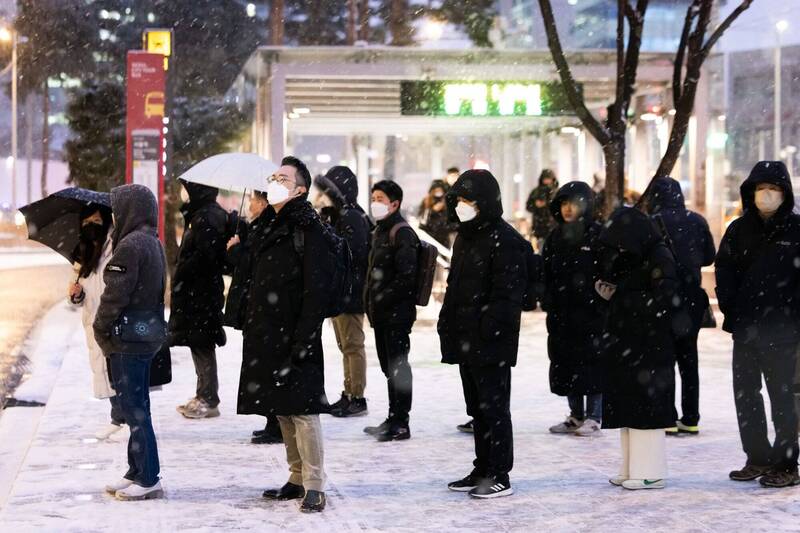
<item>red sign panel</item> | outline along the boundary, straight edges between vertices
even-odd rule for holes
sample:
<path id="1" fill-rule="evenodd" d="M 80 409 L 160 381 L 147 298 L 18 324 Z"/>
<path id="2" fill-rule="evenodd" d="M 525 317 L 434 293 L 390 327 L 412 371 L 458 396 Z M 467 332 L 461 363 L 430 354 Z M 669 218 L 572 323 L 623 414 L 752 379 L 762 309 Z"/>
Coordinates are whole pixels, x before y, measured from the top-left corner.
<path id="1" fill-rule="evenodd" d="M 165 94 L 166 90 L 164 64 L 164 55 L 140 51 L 129 51 L 127 57 L 127 110 L 126 133 L 126 183 L 140 183 L 150 188 L 157 199 L 159 207 L 159 236 L 163 239 L 164 210 L 163 206 L 164 188 L 164 138 Z"/>

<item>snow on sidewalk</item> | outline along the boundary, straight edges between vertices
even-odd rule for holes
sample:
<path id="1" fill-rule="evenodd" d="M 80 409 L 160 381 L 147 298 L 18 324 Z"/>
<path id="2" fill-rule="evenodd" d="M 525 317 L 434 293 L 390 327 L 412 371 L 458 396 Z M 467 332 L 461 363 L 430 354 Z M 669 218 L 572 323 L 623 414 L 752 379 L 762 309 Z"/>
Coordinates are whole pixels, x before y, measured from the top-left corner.
<path id="1" fill-rule="evenodd" d="M 455 425 L 466 420 L 457 368 L 438 364 L 438 343 L 434 327 L 419 327 L 413 332 L 414 405 L 411 422 L 412 440 L 396 443 L 379 443 L 361 432 L 364 425 L 381 421 L 386 414 L 386 387 L 378 366 L 372 341 L 368 341 L 369 365 L 368 387 L 369 417 L 342 420 L 324 417 L 329 506 L 321 515 L 299 514 L 296 502 L 265 502 L 259 497 L 264 488 L 281 485 L 287 477 L 283 446 L 249 445 L 249 432 L 262 426 L 263 418 L 234 415 L 242 337 L 229 331 L 229 345 L 218 351 L 223 416 L 201 421 L 184 420 L 174 408 L 193 394 L 194 373 L 188 349 L 173 350 L 174 382 L 151 396 L 167 500 L 123 503 L 102 493 L 103 484 L 125 473 L 125 443 L 93 443 L 91 434 L 108 419 L 108 403 L 90 399 L 89 369 L 78 314 L 73 315 L 74 332 L 66 344 L 51 348 L 68 350 L 35 437 L 0 516 L 0 531 L 208 531 L 212 530 L 301 531 L 450 531 L 468 529 L 488 531 L 589 531 L 800 530 L 800 488 L 778 491 L 763 489 L 754 483 L 737 484 L 726 479 L 729 469 L 743 465 L 734 413 L 729 362 L 731 345 L 728 336 L 719 331 L 702 331 L 701 359 L 703 433 L 700 437 L 669 440 L 668 448 L 671 476 L 667 490 L 634 493 L 610 486 L 606 479 L 617 471 L 618 435 L 608 430 L 599 438 L 558 437 L 547 434 L 547 428 L 566 414 L 566 400 L 549 394 L 543 315 L 530 316 L 525 326 L 519 364 L 514 372 L 512 409 L 515 429 L 515 467 L 511 476 L 517 494 L 503 499 L 479 502 L 446 490 L 445 484 L 470 472 L 473 439 L 455 431 Z M 325 332 L 327 391 L 332 402 L 339 396 L 342 372 L 331 330 Z"/>

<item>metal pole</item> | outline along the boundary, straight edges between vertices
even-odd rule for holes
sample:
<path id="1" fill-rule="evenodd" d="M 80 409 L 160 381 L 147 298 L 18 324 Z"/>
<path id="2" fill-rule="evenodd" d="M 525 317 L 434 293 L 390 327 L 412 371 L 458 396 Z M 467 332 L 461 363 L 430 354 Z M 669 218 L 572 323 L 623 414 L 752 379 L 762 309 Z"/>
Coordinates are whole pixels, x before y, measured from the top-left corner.
<path id="1" fill-rule="evenodd" d="M 781 144 L 781 130 L 782 126 L 781 115 L 781 61 L 781 30 L 776 31 L 777 39 L 777 43 L 774 54 L 774 81 L 775 85 L 774 94 L 774 129 L 773 138 L 774 144 L 773 149 L 774 153 L 773 156 L 774 160 L 780 160 Z"/>
<path id="2" fill-rule="evenodd" d="M 12 145 L 11 150 L 12 164 L 11 169 L 12 191 L 12 208 L 16 209 L 17 205 L 17 172 L 18 138 L 18 126 L 17 124 L 18 108 L 17 53 L 18 36 L 15 30 L 12 37 L 12 133 Z"/>

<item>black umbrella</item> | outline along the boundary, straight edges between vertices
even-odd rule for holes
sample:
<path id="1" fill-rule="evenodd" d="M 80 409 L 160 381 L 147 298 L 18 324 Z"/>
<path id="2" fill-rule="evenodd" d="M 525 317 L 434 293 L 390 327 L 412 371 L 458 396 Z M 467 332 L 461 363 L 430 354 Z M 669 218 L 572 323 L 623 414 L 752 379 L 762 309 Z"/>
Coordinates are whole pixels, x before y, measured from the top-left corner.
<path id="1" fill-rule="evenodd" d="M 72 187 L 59 191 L 31 204 L 24 206 L 19 209 L 25 218 L 27 226 L 29 238 L 48 246 L 71 262 L 75 260 L 74 253 L 79 242 L 80 224 L 80 214 L 86 206 L 95 206 L 100 210 L 111 213 L 111 203 L 110 194 L 76 187 Z"/>

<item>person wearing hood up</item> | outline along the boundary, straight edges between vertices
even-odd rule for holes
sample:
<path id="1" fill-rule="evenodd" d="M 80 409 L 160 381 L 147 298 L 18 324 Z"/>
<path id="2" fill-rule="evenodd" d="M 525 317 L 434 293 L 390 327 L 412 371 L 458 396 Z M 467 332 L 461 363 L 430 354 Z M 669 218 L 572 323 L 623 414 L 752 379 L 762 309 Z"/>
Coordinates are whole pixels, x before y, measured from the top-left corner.
<path id="1" fill-rule="evenodd" d="M 668 429 L 668 435 L 697 435 L 699 431 L 699 381 L 697 341 L 705 313 L 709 310 L 708 296 L 701 286 L 701 267 L 713 264 L 716 252 L 713 239 L 706 221 L 700 214 L 687 210 L 680 183 L 669 177 L 655 177 L 650 184 L 642 202 L 647 213 L 662 226 L 671 242 L 679 276 L 679 288 L 685 306 L 673 319 L 673 329 L 675 336 L 676 358 L 681 378 L 681 418 L 675 413 L 675 426 Z"/>
<path id="2" fill-rule="evenodd" d="M 597 293 L 609 302 L 602 359 L 603 389 L 603 429 L 620 429 L 622 462 L 619 474 L 609 480 L 611 484 L 631 490 L 664 488 L 666 473 L 665 429 L 674 425 L 674 374 L 675 356 L 671 317 L 680 304 L 676 292 L 677 278 L 675 261 L 654 222 L 638 209 L 622 207 L 612 215 L 600 235 L 601 251 L 601 278 L 596 284 Z"/>
<path id="3" fill-rule="evenodd" d="M 570 413 L 566 420 L 550 428 L 551 433 L 590 436 L 599 434 L 602 417 L 602 387 L 600 371 L 601 340 L 605 321 L 606 303 L 596 292 L 594 286 L 600 275 L 598 264 L 598 239 L 602 226 L 593 220 L 594 195 L 588 184 L 574 180 L 561 187 L 550 204 L 550 210 L 557 224 L 545 241 L 543 253 L 545 286 L 545 294 L 541 307 L 547 312 L 548 350 L 550 361 L 550 389 L 555 394 L 567 397 Z"/>
<path id="4" fill-rule="evenodd" d="M 312 180 L 307 166 L 295 156 L 285 156 L 275 174 L 269 178 L 267 195 L 276 215 L 266 228 L 253 257 L 251 281 L 244 318 L 243 351 L 251 366 L 241 374 L 237 412 L 277 416 L 281 427 L 290 474 L 287 482 L 281 488 L 265 490 L 262 495 L 264 499 L 284 501 L 301 499 L 300 512 L 322 512 L 326 506 L 323 437 L 319 415 L 330 410 L 324 387 L 324 358 L 322 342 L 322 324 L 332 293 L 329 289 L 332 279 L 329 249 L 322 221 L 307 199 Z"/>
<path id="5" fill-rule="evenodd" d="M 723 329 L 733 336 L 733 387 L 739 430 L 746 461 L 744 468 L 730 472 L 730 479 L 737 481 L 750 481 L 760 478 L 760 484 L 767 487 L 786 487 L 800 484 L 798 473 L 798 429 L 792 389 L 795 372 L 800 330 L 800 216 L 793 212 L 794 200 L 791 179 L 784 163 L 779 161 L 762 161 L 756 164 L 740 188 L 744 214 L 730 224 L 721 241 L 716 260 L 716 291 L 720 309 L 724 315 Z M 764 403 L 761 392 L 762 376 L 766 384 L 775 432 L 775 442 L 769 443 Z"/>
<path id="6" fill-rule="evenodd" d="M 550 211 L 549 205 L 558 188 L 558 181 L 554 172 L 550 169 L 543 169 L 539 177 L 538 186 L 531 191 L 526 203 L 526 210 L 532 214 L 532 221 L 531 232 L 537 252 L 541 253 L 545 239 L 556 225 L 555 221 Z"/>
<path id="7" fill-rule="evenodd" d="M 410 439 L 409 416 L 412 404 L 413 375 L 408 359 L 410 348 L 410 333 L 416 318 L 416 284 L 420 243 L 416 233 L 403 218 L 400 210 L 403 198 L 403 190 L 395 181 L 383 180 L 374 184 L 372 188 L 371 212 L 377 222 L 372 238 L 364 297 L 366 312 L 375 335 L 376 349 L 382 372 L 386 378 L 389 398 L 389 414 L 381 425 L 364 427 L 364 432 L 383 442 Z"/>
<path id="8" fill-rule="evenodd" d="M 420 221 L 420 228 L 426 232 L 443 246 L 450 248 L 450 243 L 451 226 L 448 220 L 445 198 L 446 191 L 449 187 L 446 182 L 439 180 L 434 180 L 430 185 L 428 193 L 421 203 L 418 214 Z"/>
<path id="9" fill-rule="evenodd" d="M 352 263 L 352 293 L 349 300 L 345 303 L 343 313 L 331 319 L 338 347 L 343 354 L 344 389 L 339 400 L 331 405 L 331 415 L 342 418 L 346 417 L 366 415 L 368 411 L 365 397 L 367 360 L 365 348 L 363 292 L 367 270 L 372 224 L 364 211 L 357 203 L 358 193 L 358 178 L 347 166 L 334 166 L 323 176 L 319 176 L 314 183 L 325 196 L 330 205 L 322 208 L 320 212 L 323 220 L 331 224 L 337 234 L 347 242 L 351 253 Z"/>
<path id="10" fill-rule="evenodd" d="M 527 285 L 527 254 L 532 253 L 529 243 L 503 219 L 499 185 L 493 175 L 487 170 L 465 171 L 448 193 L 447 200 L 449 217 L 458 227 L 444 301 L 437 326 L 443 363 L 459 365 L 467 412 L 473 419 L 475 454 L 473 469 L 465 478 L 447 484 L 450 490 L 469 493 L 472 497 L 486 499 L 514 494 L 509 477 L 513 464 L 513 437 L 510 406 L 511 368 L 516 365 L 523 295 Z"/>
<path id="11" fill-rule="evenodd" d="M 267 227 L 275 217 L 275 210 L 270 206 L 265 192 L 255 190 L 251 195 L 248 208 L 251 221 L 246 225 L 240 224 L 237 233 L 227 242 L 227 263 L 232 269 L 232 278 L 227 297 L 224 315 L 224 325 L 242 330 L 253 324 L 245 320 L 245 313 L 248 301 L 255 252 L 259 249 L 260 244 Z M 251 444 L 278 444 L 284 442 L 276 415 L 267 415 L 267 420 L 263 429 L 253 431 Z M 240 382 L 249 382 L 247 375 L 255 364 L 253 360 L 254 354 L 243 352 Z M 238 411 L 237 414 L 261 414 L 261 412 Z M 251 392 L 246 390 L 242 394 L 248 394 Z"/>
<path id="12" fill-rule="evenodd" d="M 215 346 L 224 346 L 226 340 L 223 328 L 224 284 L 222 279 L 226 258 L 226 237 L 227 213 L 217 202 L 218 189 L 199 184 L 182 181 L 184 203 L 181 209 L 185 219 L 185 228 L 172 281 L 171 298 L 171 312 L 169 322 L 170 346 L 186 346 L 190 348 L 197 377 L 196 395 L 186 403 L 178 406 L 176 410 L 188 419 L 201 419 L 219 416 L 219 403 L 217 367 Z"/>
<path id="13" fill-rule="evenodd" d="M 151 362 L 166 340 L 166 325 L 164 319 L 164 296 L 166 280 L 166 258 L 157 234 L 158 209 L 155 197 L 147 187 L 137 184 L 115 187 L 111 192 L 111 198 L 114 226 L 112 241 L 112 255 L 104 269 L 105 288 L 102 294 L 93 325 L 95 340 L 109 360 L 114 389 L 123 418 L 131 429 L 127 450 L 129 469 L 119 481 L 106 486 L 106 490 L 120 500 L 142 500 L 164 497 L 159 477 L 160 470 L 157 446 L 150 413 L 149 380 Z"/>

